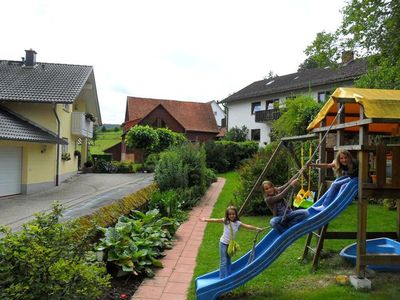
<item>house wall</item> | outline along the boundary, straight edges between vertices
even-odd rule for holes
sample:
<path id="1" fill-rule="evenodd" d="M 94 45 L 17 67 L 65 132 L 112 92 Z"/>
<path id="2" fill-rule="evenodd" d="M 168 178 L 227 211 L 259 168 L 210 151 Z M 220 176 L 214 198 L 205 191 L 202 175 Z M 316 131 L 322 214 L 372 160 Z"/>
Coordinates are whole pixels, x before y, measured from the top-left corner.
<path id="1" fill-rule="evenodd" d="M 225 117 L 225 114 L 222 108 L 214 101 L 212 101 L 211 104 L 212 109 L 218 126 L 221 126 L 222 124 L 222 119 L 226 118 Z"/>
<path id="2" fill-rule="evenodd" d="M 17 146 L 22 147 L 23 154 L 22 167 L 22 193 L 30 193 L 47 188 L 55 185 L 56 167 L 56 144 L 31 143 L 23 142 L 13 142 L 2 140 L 0 145 Z M 63 104 L 57 104 L 56 107 L 57 114 L 60 120 L 60 137 L 68 139 L 68 152 L 72 160 L 67 161 L 61 160 L 62 146 L 60 144 L 59 175 L 59 183 L 76 174 L 78 170 L 78 158 L 74 156 L 74 151 L 78 150 L 82 153 L 86 153 L 86 139 L 82 138 L 82 145 L 78 145 L 78 137 L 71 135 L 71 120 L 72 105 L 68 105 L 68 109 L 64 109 Z M 36 124 L 56 134 L 57 134 L 57 122 L 51 104 L 21 103 L 3 103 L 4 106 L 30 120 Z M 85 111 L 84 103 L 78 103 L 76 107 L 80 110 Z M 44 146 L 46 146 L 46 150 L 42 153 Z M 87 160 L 82 159 L 82 163 Z"/>
<path id="3" fill-rule="evenodd" d="M 22 162 L 21 183 L 22 187 L 21 189 L 22 193 L 30 193 L 49 188 L 54 186 L 55 180 L 55 160 L 56 144 L 33 143 L 0 140 L 0 146 L 22 147 Z"/>
<path id="4" fill-rule="evenodd" d="M 164 109 L 160 106 L 158 106 L 158 107 L 144 118 L 141 120 L 140 125 L 146 125 L 146 124 L 150 125 L 154 123 L 157 119 L 163 120 L 166 124 L 167 128 L 168 128 L 175 132 L 184 133 L 185 129 Z"/>
<path id="5" fill-rule="evenodd" d="M 259 145 L 263 146 L 270 141 L 269 136 L 270 128 L 267 124 L 263 123 L 255 123 L 255 115 L 251 113 L 251 102 L 257 102 L 258 100 L 251 101 L 249 100 L 241 100 L 227 104 L 228 110 L 228 130 L 234 127 L 238 127 L 241 128 L 244 124 L 249 130 L 247 139 L 251 140 L 251 129 L 260 129 L 260 138 Z M 265 101 L 261 101 L 261 110 L 267 109 L 265 107 Z"/>
<path id="6" fill-rule="evenodd" d="M 279 93 L 255 99 L 240 100 L 225 104 L 228 110 L 227 117 L 228 119 L 227 124 L 228 130 L 231 128 L 236 126 L 240 128 L 244 125 L 249 129 L 248 139 L 251 139 L 251 129 L 260 129 L 260 137 L 259 146 L 261 147 L 271 142 L 270 139 L 270 134 L 272 126 L 270 123 L 255 123 L 255 115 L 251 115 L 251 104 L 254 102 L 261 102 L 261 110 L 267 110 L 266 101 L 274 99 L 279 99 L 280 106 L 285 106 L 286 98 L 304 94 L 312 97 L 317 101 L 319 92 L 333 91 L 338 87 L 346 87 L 353 86 L 353 81 L 346 81 L 342 83 L 322 85 L 311 88 L 313 89 L 304 89 L 283 93 Z"/>

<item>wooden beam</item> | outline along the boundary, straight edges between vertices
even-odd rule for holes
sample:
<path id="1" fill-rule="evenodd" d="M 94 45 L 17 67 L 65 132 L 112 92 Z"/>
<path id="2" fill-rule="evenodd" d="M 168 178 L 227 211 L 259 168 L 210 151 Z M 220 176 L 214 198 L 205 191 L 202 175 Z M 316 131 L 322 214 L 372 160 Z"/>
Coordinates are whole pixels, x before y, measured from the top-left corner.
<path id="1" fill-rule="evenodd" d="M 311 134 L 310 134 L 298 136 L 285 137 L 280 140 L 286 142 L 299 141 L 310 140 L 314 139 L 318 139 L 318 134 L 313 133 Z"/>
<path id="2" fill-rule="evenodd" d="M 400 265 L 400 255 L 392 254 L 370 254 L 366 253 L 368 254 L 362 256 L 362 260 L 368 265 Z"/>
<path id="3" fill-rule="evenodd" d="M 348 239 L 353 240 L 357 238 L 357 232 L 331 232 L 327 231 L 325 235 L 325 239 Z M 366 238 L 369 239 L 373 239 L 378 238 L 385 237 L 393 239 L 397 239 L 397 232 L 367 232 L 366 234 Z"/>
<path id="4" fill-rule="evenodd" d="M 330 131 L 333 131 L 347 128 L 365 125 L 367 125 L 375 122 L 374 121 L 373 119 L 364 119 L 364 120 L 349 122 L 341 124 L 333 125 L 331 128 L 329 127 L 331 126 L 326 126 L 313 129 L 312 132 L 315 133 L 327 131 L 330 128 L 330 129 Z"/>

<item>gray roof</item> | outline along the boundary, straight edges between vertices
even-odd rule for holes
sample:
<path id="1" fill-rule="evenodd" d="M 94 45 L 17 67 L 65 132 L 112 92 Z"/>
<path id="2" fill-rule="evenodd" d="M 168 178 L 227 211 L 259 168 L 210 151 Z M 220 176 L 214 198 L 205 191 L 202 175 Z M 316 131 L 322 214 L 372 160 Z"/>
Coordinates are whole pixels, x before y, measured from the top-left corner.
<path id="1" fill-rule="evenodd" d="M 38 126 L 30 122 L 26 119 L 10 111 L 4 107 L 0 106 L 0 140 L 9 140 L 22 141 L 42 143 L 57 143 L 57 141 L 61 144 L 68 144 L 63 140 L 57 138 L 56 134 L 41 128 Z"/>
<path id="2" fill-rule="evenodd" d="M 359 77 L 367 72 L 367 59 L 358 59 L 350 62 L 335 69 L 329 68 L 321 68 L 311 69 L 269 79 L 254 82 L 237 92 L 222 100 L 221 103 L 225 103 L 245 99 L 260 97 L 264 97 L 285 92 L 289 93 L 304 89 L 331 84 L 339 84 L 357 79 Z"/>
<path id="3" fill-rule="evenodd" d="M 77 98 L 93 69 L 91 66 L 63 64 L 45 63 L 38 63 L 33 67 L 25 67 L 22 62 L 14 61 L 0 60 L 0 101 L 32 102 L 49 103 L 72 103 Z"/>

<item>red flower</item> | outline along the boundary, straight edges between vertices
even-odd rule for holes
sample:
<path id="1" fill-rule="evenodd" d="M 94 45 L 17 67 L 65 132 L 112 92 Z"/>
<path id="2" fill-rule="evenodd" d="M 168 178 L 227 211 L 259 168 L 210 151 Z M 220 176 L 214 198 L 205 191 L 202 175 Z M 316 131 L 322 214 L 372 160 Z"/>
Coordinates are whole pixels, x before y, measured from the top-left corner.
<path id="1" fill-rule="evenodd" d="M 120 299 L 127 299 L 128 298 L 127 294 L 121 294 L 120 297 Z"/>

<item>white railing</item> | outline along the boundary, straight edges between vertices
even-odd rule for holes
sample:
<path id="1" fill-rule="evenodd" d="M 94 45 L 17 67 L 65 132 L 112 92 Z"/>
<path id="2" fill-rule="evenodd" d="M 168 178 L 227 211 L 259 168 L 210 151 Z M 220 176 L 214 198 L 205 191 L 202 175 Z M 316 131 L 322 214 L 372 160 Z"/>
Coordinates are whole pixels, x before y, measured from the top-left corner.
<path id="1" fill-rule="evenodd" d="M 72 134 L 77 136 L 91 138 L 93 137 L 93 122 L 87 119 L 86 120 L 85 113 L 83 112 L 72 112 Z"/>

